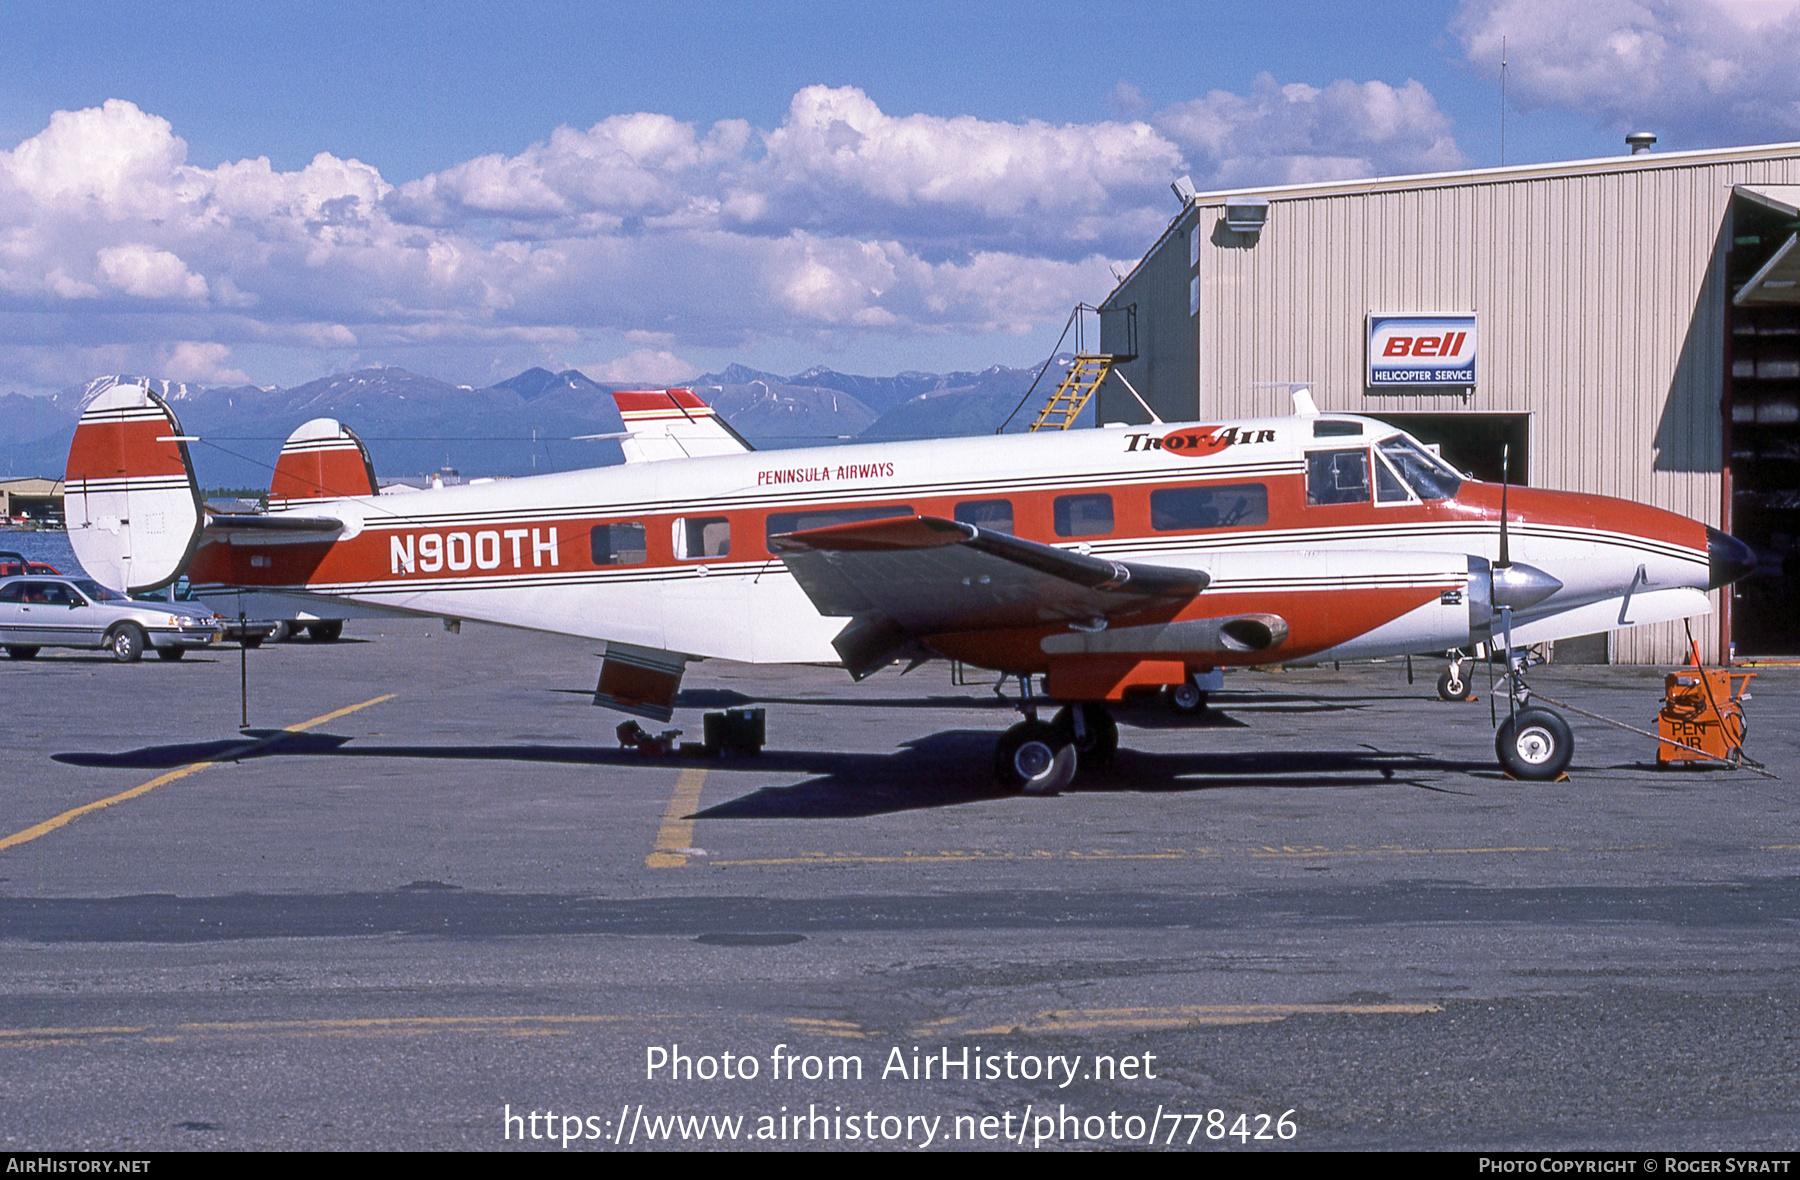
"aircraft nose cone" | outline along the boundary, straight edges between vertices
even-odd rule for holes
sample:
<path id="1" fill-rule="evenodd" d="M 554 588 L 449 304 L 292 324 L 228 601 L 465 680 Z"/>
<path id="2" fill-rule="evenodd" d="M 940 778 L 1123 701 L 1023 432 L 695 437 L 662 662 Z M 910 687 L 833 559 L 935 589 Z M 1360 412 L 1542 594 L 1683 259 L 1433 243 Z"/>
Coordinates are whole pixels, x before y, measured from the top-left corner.
<path id="1" fill-rule="evenodd" d="M 1493 585 L 1492 603 L 1495 608 L 1510 607 L 1516 610 L 1528 608 L 1541 602 L 1563 588 L 1562 582 L 1541 569 L 1522 563 L 1516 563 L 1506 566 L 1494 566 L 1492 572 Z"/>
<path id="2" fill-rule="evenodd" d="M 1709 566 L 1710 572 L 1708 589 L 1717 589 L 1742 579 L 1754 570 L 1756 563 L 1755 553 L 1751 547 L 1732 535 L 1707 527 Z"/>

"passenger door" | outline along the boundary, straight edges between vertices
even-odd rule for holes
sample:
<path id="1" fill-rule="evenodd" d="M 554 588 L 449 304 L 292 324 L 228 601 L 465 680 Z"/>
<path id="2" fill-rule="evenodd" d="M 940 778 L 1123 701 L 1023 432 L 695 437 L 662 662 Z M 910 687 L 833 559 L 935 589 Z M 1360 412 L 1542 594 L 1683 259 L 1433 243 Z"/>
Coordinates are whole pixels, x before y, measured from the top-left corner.
<path id="1" fill-rule="evenodd" d="M 24 593 L 26 582 L 13 582 L 0 588 L 0 643 L 27 645 L 32 641 L 27 637 L 25 630 L 29 617 L 24 609 Z"/>
<path id="2" fill-rule="evenodd" d="M 79 592 L 61 582 L 38 583 L 41 592 L 28 608 L 32 613 L 35 623 L 46 637 L 42 643 L 75 646 L 99 646 L 100 636 L 93 630 L 96 625 L 95 615 L 99 613 Z"/>

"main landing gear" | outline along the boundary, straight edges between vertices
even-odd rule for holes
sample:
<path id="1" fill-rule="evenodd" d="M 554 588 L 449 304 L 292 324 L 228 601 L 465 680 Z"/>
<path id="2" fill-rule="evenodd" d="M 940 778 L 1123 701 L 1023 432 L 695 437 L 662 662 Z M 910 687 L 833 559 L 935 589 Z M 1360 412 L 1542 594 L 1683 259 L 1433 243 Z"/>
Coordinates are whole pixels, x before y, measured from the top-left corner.
<path id="1" fill-rule="evenodd" d="M 1437 681 L 1437 692 L 1441 699 L 1448 702 L 1467 702 L 1475 699 L 1474 689 L 1464 671 L 1465 658 L 1460 650 L 1450 652 L 1450 665 Z"/>
<path id="2" fill-rule="evenodd" d="M 1091 770 L 1109 764 L 1118 746 L 1118 725 L 1101 703 L 1081 702 L 1063 706 L 1048 723 L 1039 719 L 1029 676 L 1021 676 L 1021 710 L 1027 718 L 1004 732 L 995 749 L 995 773 L 1006 790 L 1045 795 L 1055 794 L 1071 785 L 1078 770 Z"/>

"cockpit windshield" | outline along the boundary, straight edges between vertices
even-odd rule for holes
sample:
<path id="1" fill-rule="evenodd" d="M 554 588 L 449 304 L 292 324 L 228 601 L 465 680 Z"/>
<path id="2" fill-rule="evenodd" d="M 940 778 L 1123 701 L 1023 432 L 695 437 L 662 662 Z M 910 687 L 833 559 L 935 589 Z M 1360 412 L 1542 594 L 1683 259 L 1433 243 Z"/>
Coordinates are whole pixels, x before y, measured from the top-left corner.
<path id="1" fill-rule="evenodd" d="M 1405 435 L 1395 435 L 1379 443 L 1377 448 L 1421 500 L 1438 500 L 1452 498 L 1460 487 L 1463 478 L 1450 466 Z"/>

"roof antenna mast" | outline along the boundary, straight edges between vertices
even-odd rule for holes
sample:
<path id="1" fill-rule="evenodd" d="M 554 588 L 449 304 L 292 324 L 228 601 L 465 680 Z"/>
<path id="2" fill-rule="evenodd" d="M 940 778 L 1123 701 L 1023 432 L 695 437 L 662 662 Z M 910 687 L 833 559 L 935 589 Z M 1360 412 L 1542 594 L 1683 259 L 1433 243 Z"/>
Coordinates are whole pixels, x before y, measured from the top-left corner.
<path id="1" fill-rule="evenodd" d="M 1507 59 L 1506 48 L 1506 38 L 1503 34 L 1502 45 L 1502 57 L 1500 73 L 1500 166 L 1504 167 L 1505 163 L 1506 107 Z"/>

